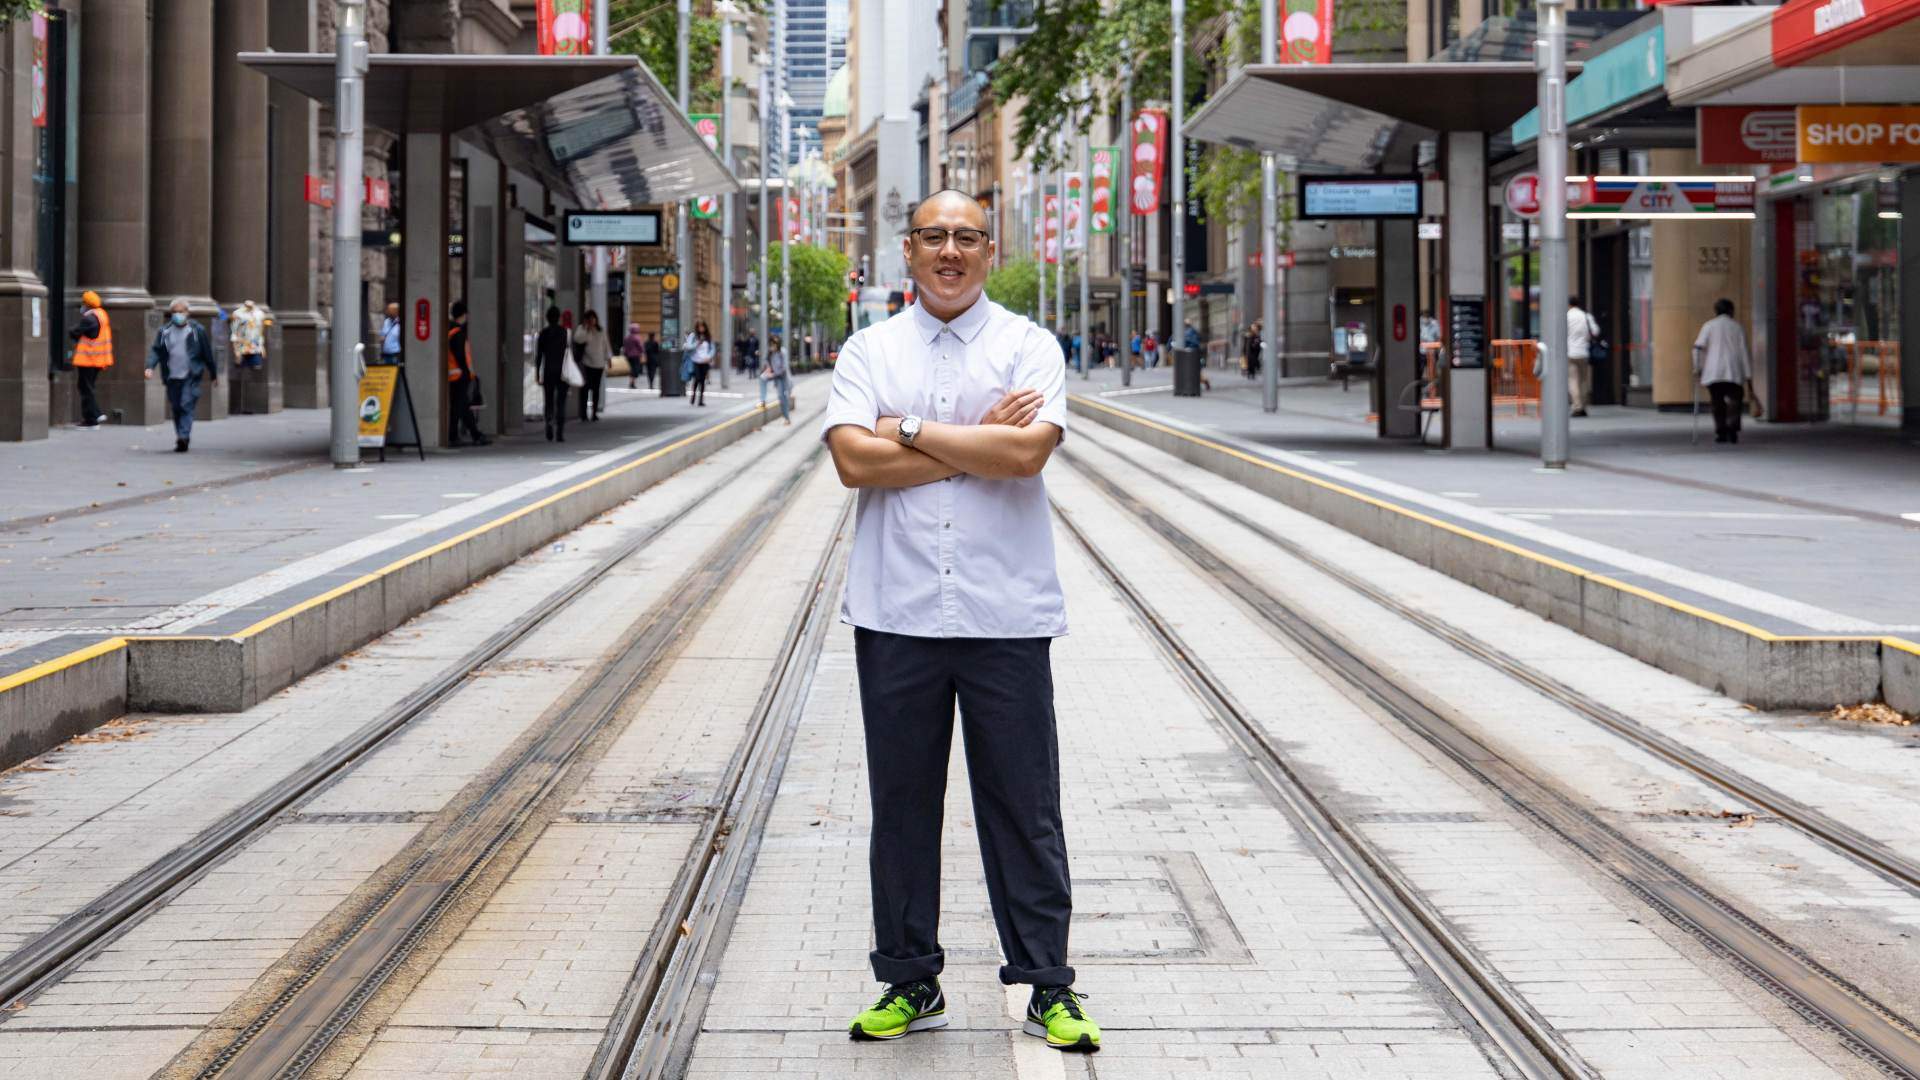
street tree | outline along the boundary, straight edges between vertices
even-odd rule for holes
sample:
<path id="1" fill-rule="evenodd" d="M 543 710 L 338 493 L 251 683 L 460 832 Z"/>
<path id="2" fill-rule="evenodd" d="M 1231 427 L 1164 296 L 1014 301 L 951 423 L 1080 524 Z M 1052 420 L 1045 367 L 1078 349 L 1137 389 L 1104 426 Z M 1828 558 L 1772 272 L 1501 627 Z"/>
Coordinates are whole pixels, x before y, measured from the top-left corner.
<path id="1" fill-rule="evenodd" d="M 989 273 L 985 283 L 985 292 L 990 299 L 1012 312 L 1032 314 L 1037 310 L 1039 267 L 1033 259 L 1005 259 L 1000 266 Z"/>
<path id="2" fill-rule="evenodd" d="M 791 317 L 784 311 L 775 312 L 790 338 L 815 322 L 821 323 L 830 338 L 839 339 L 847 330 L 846 290 L 850 263 L 846 255 L 837 250 L 804 243 L 791 243 L 788 251 L 791 276 Z M 778 241 L 768 244 L 767 253 L 758 271 L 762 276 L 771 273 L 777 281 L 781 262 Z"/>
<path id="3" fill-rule="evenodd" d="M 613 53 L 638 56 L 670 92 L 675 89 L 679 32 L 676 5 L 670 0 L 613 0 L 608 10 L 610 48 Z M 694 14 L 689 18 L 688 45 L 689 85 L 689 111 L 697 113 L 718 111 L 720 97 L 719 49 L 722 20 L 718 16 Z M 767 13 L 770 0 L 734 0 L 738 8 L 749 15 Z"/>

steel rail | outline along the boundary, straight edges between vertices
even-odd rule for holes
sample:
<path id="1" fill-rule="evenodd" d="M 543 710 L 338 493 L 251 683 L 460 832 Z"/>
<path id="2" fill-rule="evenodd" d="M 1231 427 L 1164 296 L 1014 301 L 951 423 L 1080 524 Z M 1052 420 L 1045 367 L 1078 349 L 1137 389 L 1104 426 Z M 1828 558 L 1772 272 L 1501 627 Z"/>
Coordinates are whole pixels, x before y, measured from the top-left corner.
<path id="1" fill-rule="evenodd" d="M 279 813 L 332 780 L 442 704 L 476 671 L 537 631 L 613 569 L 688 516 L 702 501 L 698 497 L 645 529 L 491 635 L 432 678 L 340 742 L 228 814 L 201 833 L 138 872 L 0 961 L 0 1003 L 14 1003 L 37 993 L 194 880 L 215 862 L 246 843 Z M 723 487 L 760 463 L 752 457 L 721 479 Z M 0 1021 L 11 1014 L 0 1009 Z"/>
<path id="2" fill-rule="evenodd" d="M 1605 822 L 1563 790 L 1540 779 L 1460 727 L 1419 696 L 1366 661 L 1205 544 L 1144 503 L 1085 461 L 1069 453 L 1067 457 L 1092 485 L 1168 543 L 1281 635 L 1497 794 L 1513 808 L 1581 853 L 1655 910 L 1755 981 L 1807 1022 L 1827 1032 L 1888 1076 L 1920 1080 L 1920 1032 L 1907 1020 L 1751 916 Z"/>
<path id="3" fill-rule="evenodd" d="M 1713 785 L 1727 795 L 1762 810 L 1894 884 L 1920 896 L 1920 864 L 1887 845 L 1628 716 L 1439 617 L 1415 607 L 1299 543 L 1188 486 L 1183 485 L 1100 439 L 1092 443 L 1137 471 L 1181 493 L 1408 622 L 1529 687 L 1567 709 L 1589 719 L 1669 763 Z"/>
<path id="4" fill-rule="evenodd" d="M 1462 936 L 1417 892 L 1367 838 L 1326 807 L 1294 770 L 1262 726 L 1248 716 L 1225 687 L 1143 595 L 1136 590 L 1065 509 L 1055 503 L 1056 516 L 1201 701 L 1302 838 L 1311 841 L 1326 864 L 1353 883 L 1375 913 L 1428 968 L 1499 1051 L 1528 1080 L 1584 1080 L 1598 1075 Z"/>
<path id="5" fill-rule="evenodd" d="M 755 511 L 738 522 L 638 622 L 642 632 L 549 719 L 545 727 L 486 787 L 469 798 L 443 830 L 271 1001 L 199 1072 L 198 1077 L 279 1078 L 300 1076 L 320 1057 L 501 849 L 516 836 L 570 770 L 584 748 L 613 721 L 623 701 L 657 671 L 683 633 L 692 627 L 749 557 L 761 547 L 795 490 L 816 466 L 823 450 L 816 446 Z"/>
<path id="6" fill-rule="evenodd" d="M 719 802 L 724 812 L 710 815 L 671 893 L 671 898 L 645 948 L 586 1075 L 588 1080 L 654 1080 L 667 1075 L 683 1052 L 690 1051 L 705 1005 L 694 1006 L 709 949 L 726 939 L 776 794 L 792 739 L 808 695 L 826 633 L 832 625 L 845 569 L 844 541 L 854 504 L 851 492 L 845 500 L 831 541 L 815 568 L 807 600 L 793 618 L 782 655 L 722 779 Z"/>

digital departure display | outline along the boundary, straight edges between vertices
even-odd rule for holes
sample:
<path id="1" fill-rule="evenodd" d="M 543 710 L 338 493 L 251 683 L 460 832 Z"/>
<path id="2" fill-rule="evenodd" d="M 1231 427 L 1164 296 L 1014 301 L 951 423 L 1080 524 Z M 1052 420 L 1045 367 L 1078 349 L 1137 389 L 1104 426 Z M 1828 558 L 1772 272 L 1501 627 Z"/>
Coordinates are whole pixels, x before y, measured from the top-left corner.
<path id="1" fill-rule="evenodd" d="M 1306 219 L 1381 218 L 1418 218 L 1421 214 L 1422 179 L 1416 176 L 1367 176 L 1301 177 L 1299 181 L 1300 218 Z"/>
<path id="2" fill-rule="evenodd" d="M 571 245 L 658 245 L 661 241 L 661 217 L 657 210 L 639 211 L 578 211 L 566 213 L 563 220 L 562 242 Z"/>

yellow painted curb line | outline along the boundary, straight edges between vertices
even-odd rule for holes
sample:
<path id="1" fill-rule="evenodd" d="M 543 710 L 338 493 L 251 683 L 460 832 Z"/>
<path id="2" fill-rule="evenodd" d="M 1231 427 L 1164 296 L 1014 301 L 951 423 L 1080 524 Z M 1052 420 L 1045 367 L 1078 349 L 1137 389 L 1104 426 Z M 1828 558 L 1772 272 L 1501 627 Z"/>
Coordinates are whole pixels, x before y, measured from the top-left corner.
<path id="1" fill-rule="evenodd" d="M 1685 614 L 1704 619 L 1767 643 L 1810 643 L 1815 642 L 1874 643 L 1920 656 L 1920 644 L 1896 637 L 1833 635 L 1779 635 L 1734 619 L 1463 527 L 1312 474 L 1293 469 L 1224 444 L 1192 434 L 1083 395 L 1073 394 L 1070 399 L 1082 405 L 1308 484 L 1352 498 L 1366 504 L 1572 575 L 1589 582 L 1624 592 Z"/>
<path id="2" fill-rule="evenodd" d="M 762 403 L 735 417 L 695 433 L 489 521 L 377 569 L 270 616 L 226 637 L 123 636 L 108 638 L 0 678 L 0 694 L 124 648 L 134 640 L 215 640 L 244 641 L 285 621 L 468 540 L 505 525 L 567 497 L 589 489 L 699 441 L 721 433 L 770 410 Z"/>

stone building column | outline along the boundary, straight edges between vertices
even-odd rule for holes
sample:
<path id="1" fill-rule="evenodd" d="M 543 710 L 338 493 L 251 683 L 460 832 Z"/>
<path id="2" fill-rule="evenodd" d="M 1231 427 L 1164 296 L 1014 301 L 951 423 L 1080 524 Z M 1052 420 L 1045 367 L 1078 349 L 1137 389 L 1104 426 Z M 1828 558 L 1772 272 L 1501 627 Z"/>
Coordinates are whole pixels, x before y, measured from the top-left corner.
<path id="1" fill-rule="evenodd" d="M 156 307 L 162 309 L 178 295 L 188 298 L 191 315 L 209 329 L 224 377 L 229 376 L 226 334 L 213 318 L 219 308 L 212 296 L 214 57 L 213 0 L 153 0 L 152 69 L 150 280 Z M 226 417 L 229 403 L 226 388 L 204 387 L 197 412 L 202 421 Z M 222 184 L 223 204 L 238 193 L 233 186 Z"/>
<path id="2" fill-rule="evenodd" d="M 316 254 L 317 225 L 314 208 L 305 201 L 304 183 L 307 173 L 331 172 L 315 167 L 318 151 L 318 105 L 294 89 L 270 82 L 266 94 L 272 150 L 267 205 L 270 291 L 266 299 L 273 311 L 280 338 L 277 363 L 284 405 L 291 408 L 326 408 L 329 404 L 327 327 L 315 303 L 315 284 L 321 274 Z M 316 16 L 312 0 L 269 0 L 267 42 L 276 51 L 292 53 L 314 52 Z M 270 355 L 269 370 L 276 370 L 276 360 Z"/>
<path id="3" fill-rule="evenodd" d="M 142 376 L 150 336 L 149 318 L 154 306 L 148 287 L 150 203 L 150 21 L 147 0 L 84 0 L 81 24 L 77 199 L 78 249 L 75 279 L 79 287 L 99 292 L 114 330 L 114 366 L 102 372 L 97 389 L 107 416 L 132 425 L 156 424 L 167 418 L 163 386 Z"/>
<path id="4" fill-rule="evenodd" d="M 217 301 L 230 312 L 250 298 L 258 306 L 271 306 L 267 288 L 268 138 L 268 79 L 238 63 L 237 54 L 264 50 L 268 43 L 267 0 L 222 0 L 213 39 L 212 165 L 221 209 L 212 236 L 212 290 Z M 283 404 L 281 360 L 269 334 L 267 358 L 263 368 L 233 372 L 229 387 L 229 405 L 234 413 L 267 413 L 279 411 Z"/>
<path id="5" fill-rule="evenodd" d="M 32 176 L 36 130 L 31 121 L 33 31 L 30 19 L 20 19 L 0 32 L 0 441 L 22 441 L 47 438 L 49 396 L 47 334 L 59 332 L 57 312 L 48 305 L 47 290 L 35 272 L 36 203 Z"/>

